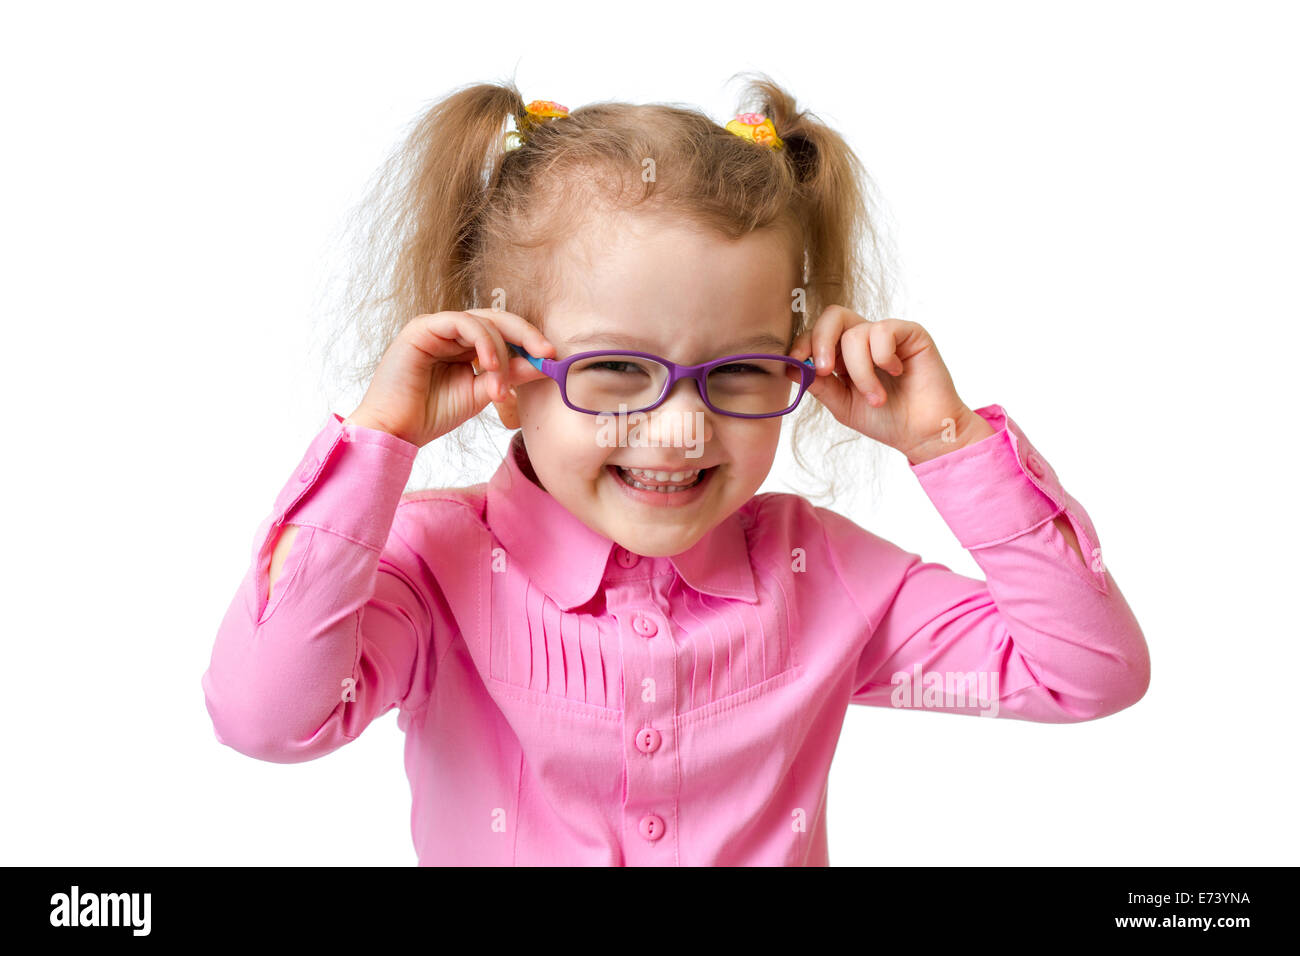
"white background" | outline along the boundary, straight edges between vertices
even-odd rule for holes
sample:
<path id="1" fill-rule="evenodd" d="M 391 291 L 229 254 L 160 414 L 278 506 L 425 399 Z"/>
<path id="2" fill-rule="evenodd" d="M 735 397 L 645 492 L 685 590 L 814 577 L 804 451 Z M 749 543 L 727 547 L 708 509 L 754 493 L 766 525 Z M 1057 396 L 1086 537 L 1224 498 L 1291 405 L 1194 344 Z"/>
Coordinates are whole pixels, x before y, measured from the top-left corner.
<path id="1" fill-rule="evenodd" d="M 1154 663 L 1150 692 L 1134 707 L 1101 721 L 1059 725 L 851 707 L 830 776 L 829 837 L 833 864 L 1294 864 L 1297 652 L 1295 518 L 1298 195 L 1296 16 L 1286 3 L 819 3 L 796 4 L 239 3 L 22 5 L 7 9 L 0 68 L 3 109 L 3 393 L 5 421 L 3 784 L 0 862 L 20 864 L 414 864 L 401 736 L 392 711 L 328 758 L 293 766 L 258 762 L 216 743 L 200 686 L 217 627 L 249 563 L 253 532 L 327 414 L 355 406 L 323 397 L 309 348 L 331 239 L 407 122 L 454 86 L 515 76 L 525 99 L 691 102 L 723 123 L 737 111 L 732 73 L 762 69 L 850 139 L 886 202 L 906 286 L 896 313 L 930 329 L 968 405 L 1003 404 L 1095 520 L 1110 570 L 1143 627 Z M 895 451 L 885 452 L 884 499 L 849 516 L 909 550 L 982 578 Z"/>

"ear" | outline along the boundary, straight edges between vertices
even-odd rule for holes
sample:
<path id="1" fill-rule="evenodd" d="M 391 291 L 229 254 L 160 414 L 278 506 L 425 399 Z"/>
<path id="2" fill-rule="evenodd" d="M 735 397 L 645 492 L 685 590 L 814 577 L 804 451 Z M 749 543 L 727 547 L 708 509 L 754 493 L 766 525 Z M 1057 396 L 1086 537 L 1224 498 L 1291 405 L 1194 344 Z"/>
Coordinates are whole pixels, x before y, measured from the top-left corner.
<path id="1" fill-rule="evenodd" d="M 516 396 L 512 388 L 507 398 L 501 402 L 492 402 L 502 422 L 505 427 L 512 430 L 520 428 Z"/>

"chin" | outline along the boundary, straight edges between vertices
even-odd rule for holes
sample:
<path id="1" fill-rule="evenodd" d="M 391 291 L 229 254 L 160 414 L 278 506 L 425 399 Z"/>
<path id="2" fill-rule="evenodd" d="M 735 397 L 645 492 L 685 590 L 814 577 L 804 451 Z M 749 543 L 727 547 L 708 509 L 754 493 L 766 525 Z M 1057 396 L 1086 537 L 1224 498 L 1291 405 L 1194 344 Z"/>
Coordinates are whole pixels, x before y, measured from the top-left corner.
<path id="1" fill-rule="evenodd" d="M 659 535 L 639 540 L 634 535 L 629 537 L 632 545 L 625 545 L 628 549 L 644 557 L 669 557 L 680 553 L 688 549 L 696 543 L 698 537 L 693 535 L 679 534 L 677 535 Z"/>

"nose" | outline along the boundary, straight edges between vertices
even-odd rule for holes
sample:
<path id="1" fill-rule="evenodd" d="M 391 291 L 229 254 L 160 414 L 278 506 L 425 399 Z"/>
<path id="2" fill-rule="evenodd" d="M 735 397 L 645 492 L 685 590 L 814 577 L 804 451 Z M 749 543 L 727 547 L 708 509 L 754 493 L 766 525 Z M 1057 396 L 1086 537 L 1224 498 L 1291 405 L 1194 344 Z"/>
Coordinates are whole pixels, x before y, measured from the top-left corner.
<path id="1" fill-rule="evenodd" d="M 676 382 L 662 404 L 648 413 L 649 421 L 646 427 L 647 437 L 660 447 L 682 447 L 697 443 L 703 444 L 711 440 L 713 427 L 713 414 L 702 400 L 695 380 L 684 379 Z"/>

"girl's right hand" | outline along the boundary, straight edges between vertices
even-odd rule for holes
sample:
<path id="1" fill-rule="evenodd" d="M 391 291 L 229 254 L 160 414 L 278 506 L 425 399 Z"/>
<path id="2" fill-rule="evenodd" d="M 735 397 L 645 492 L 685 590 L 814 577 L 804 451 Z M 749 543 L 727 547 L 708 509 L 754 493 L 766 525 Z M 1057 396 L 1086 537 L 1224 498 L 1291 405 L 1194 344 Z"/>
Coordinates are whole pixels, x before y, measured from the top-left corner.
<path id="1" fill-rule="evenodd" d="M 524 358 L 508 351 L 506 340 L 522 345 L 532 356 L 555 358 L 555 349 L 537 328 L 513 313 L 488 308 L 420 315 L 407 323 L 386 350 L 359 407 L 347 418 L 352 424 L 384 431 L 419 447 L 445 435 L 480 412 L 489 401 L 506 401 L 511 386 L 547 377 Z M 476 356 L 481 373 L 476 374 L 472 364 Z"/>

